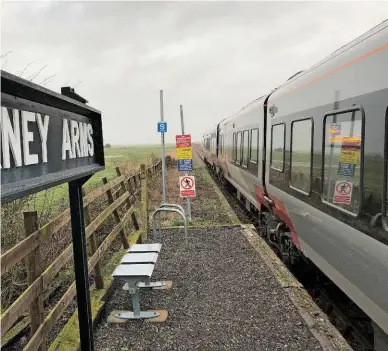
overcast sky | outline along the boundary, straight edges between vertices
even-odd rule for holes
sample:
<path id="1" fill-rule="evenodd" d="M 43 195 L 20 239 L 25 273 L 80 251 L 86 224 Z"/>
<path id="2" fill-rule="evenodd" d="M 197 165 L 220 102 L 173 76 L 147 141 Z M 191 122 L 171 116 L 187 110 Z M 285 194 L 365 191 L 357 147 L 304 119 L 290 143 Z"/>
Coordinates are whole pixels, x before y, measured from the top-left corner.
<path id="1" fill-rule="evenodd" d="M 103 111 L 104 142 L 119 144 L 156 143 L 161 139 L 156 131 L 156 123 L 160 119 L 159 90 L 164 89 L 165 119 L 169 122 L 166 142 L 174 142 L 175 135 L 180 133 L 179 105 L 183 104 L 186 123 L 186 133 L 191 133 L 194 140 L 199 140 L 203 132 L 222 118 L 232 114 L 251 101 L 276 87 L 298 71 L 306 69 L 341 46 L 388 18 L 388 2 L 128 2 L 3 2 L 1 12 L 1 55 L 13 51 L 0 61 L 4 70 L 17 75 L 31 62 L 23 74 L 26 79 L 47 65 L 33 81 L 38 83 L 56 74 L 45 86 L 59 93 L 61 85 L 76 85 L 76 92 L 88 99 L 90 105 Z"/>

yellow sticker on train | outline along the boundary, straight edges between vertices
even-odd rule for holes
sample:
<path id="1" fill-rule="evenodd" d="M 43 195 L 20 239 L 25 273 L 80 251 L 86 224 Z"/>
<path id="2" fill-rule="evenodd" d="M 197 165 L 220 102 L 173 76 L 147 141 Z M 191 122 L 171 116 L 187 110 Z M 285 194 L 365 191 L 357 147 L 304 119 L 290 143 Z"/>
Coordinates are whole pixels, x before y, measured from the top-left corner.
<path id="1" fill-rule="evenodd" d="M 176 148 L 177 154 L 177 159 L 179 160 L 183 160 L 192 159 L 192 147 L 184 147 L 180 148 Z"/>

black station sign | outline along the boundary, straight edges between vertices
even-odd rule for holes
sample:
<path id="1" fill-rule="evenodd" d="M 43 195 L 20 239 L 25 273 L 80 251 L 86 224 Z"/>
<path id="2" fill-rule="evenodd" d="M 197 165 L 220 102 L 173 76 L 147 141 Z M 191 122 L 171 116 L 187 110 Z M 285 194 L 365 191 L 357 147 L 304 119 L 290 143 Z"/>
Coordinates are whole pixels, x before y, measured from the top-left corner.
<path id="1" fill-rule="evenodd" d="M 1 71 L 1 119 L 0 123 L 1 153 L 1 202 L 4 203 L 48 188 L 69 181 L 88 176 L 104 168 L 104 156 L 101 117 L 100 112 L 76 100 L 49 90 L 8 73 Z"/>

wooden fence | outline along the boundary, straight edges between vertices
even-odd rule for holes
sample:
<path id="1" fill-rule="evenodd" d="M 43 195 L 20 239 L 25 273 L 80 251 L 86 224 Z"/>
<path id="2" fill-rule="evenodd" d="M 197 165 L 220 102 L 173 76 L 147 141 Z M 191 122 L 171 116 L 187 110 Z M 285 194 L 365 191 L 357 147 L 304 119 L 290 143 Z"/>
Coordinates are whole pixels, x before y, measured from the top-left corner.
<path id="1" fill-rule="evenodd" d="M 24 212 L 24 221 L 26 238 L 1 255 L 1 275 L 7 273 L 18 263 L 25 259 L 28 277 L 28 287 L 1 315 L 1 338 L 5 336 L 7 332 L 11 334 L 22 323 L 30 325 L 30 338 L 24 350 L 46 350 L 46 337 L 76 295 L 76 287 L 74 281 L 46 317 L 44 309 L 44 293 L 60 271 L 73 257 L 72 244 L 68 245 L 50 265 L 43 270 L 41 264 L 41 247 L 57 232 L 70 224 L 70 210 L 68 209 L 40 228 L 38 228 L 37 212 Z M 128 248 L 127 237 L 125 233 L 126 224 L 131 219 L 134 230 L 139 230 L 139 225 L 134 210 L 133 201 L 143 188 L 142 193 L 147 193 L 147 178 L 157 176 L 161 171 L 161 161 L 146 168 L 143 164 L 139 173 L 129 175 L 121 174 L 119 167 L 115 168 L 118 176 L 109 183 L 106 178 L 102 179 L 102 186 L 84 196 L 85 223 L 86 227 L 85 234 L 89 241 L 90 253 L 88 263 L 89 272 L 93 271 L 95 284 L 97 289 L 102 289 L 104 284 L 99 261 L 118 235 L 124 248 Z M 117 226 L 106 236 L 98 248 L 95 235 L 96 231 L 112 214 Z M 89 210 L 91 203 L 105 195 L 109 205 L 92 221 Z M 148 208 L 145 214 L 145 226 L 148 227 Z M 121 218 L 118 209 L 123 209 L 125 213 Z"/>

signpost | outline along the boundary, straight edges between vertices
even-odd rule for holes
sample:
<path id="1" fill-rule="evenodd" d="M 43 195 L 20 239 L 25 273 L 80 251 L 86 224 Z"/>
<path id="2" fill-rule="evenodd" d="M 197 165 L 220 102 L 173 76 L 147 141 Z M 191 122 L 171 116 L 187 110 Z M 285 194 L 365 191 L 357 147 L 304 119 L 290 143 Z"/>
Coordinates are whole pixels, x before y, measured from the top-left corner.
<path id="1" fill-rule="evenodd" d="M 176 147 L 178 162 L 178 170 L 185 172 L 185 175 L 188 176 L 187 172 L 192 170 L 193 166 L 192 159 L 192 152 L 191 135 L 185 135 L 184 130 L 184 124 L 183 107 L 184 106 L 180 105 L 180 111 L 181 123 L 182 135 L 176 135 Z M 187 214 L 189 222 L 191 222 L 191 208 L 190 197 L 186 197 Z"/>
<path id="2" fill-rule="evenodd" d="M 87 256 L 83 207 L 82 186 L 93 174 L 104 169 L 104 154 L 101 115 L 100 111 L 85 105 L 86 100 L 79 96 L 70 88 L 62 88 L 64 96 L 1 70 L 1 139 L 2 143 L 1 154 L 1 204 L 68 182 L 69 186 L 70 207 L 73 243 L 74 264 L 76 283 L 81 351 L 94 350 L 89 290 Z"/>
<path id="3" fill-rule="evenodd" d="M 161 146 L 162 170 L 162 195 L 163 203 L 166 203 L 166 177 L 165 156 L 165 142 L 164 133 L 167 132 L 167 122 L 164 122 L 163 98 L 163 90 L 160 90 L 160 112 L 161 122 L 158 122 L 158 129 L 157 129 L 161 134 Z"/>
<path id="4" fill-rule="evenodd" d="M 194 197 L 196 196 L 195 181 L 195 180 L 194 176 L 181 176 L 180 178 L 179 176 L 180 196 L 183 197 L 188 197 L 186 198 Z"/>

